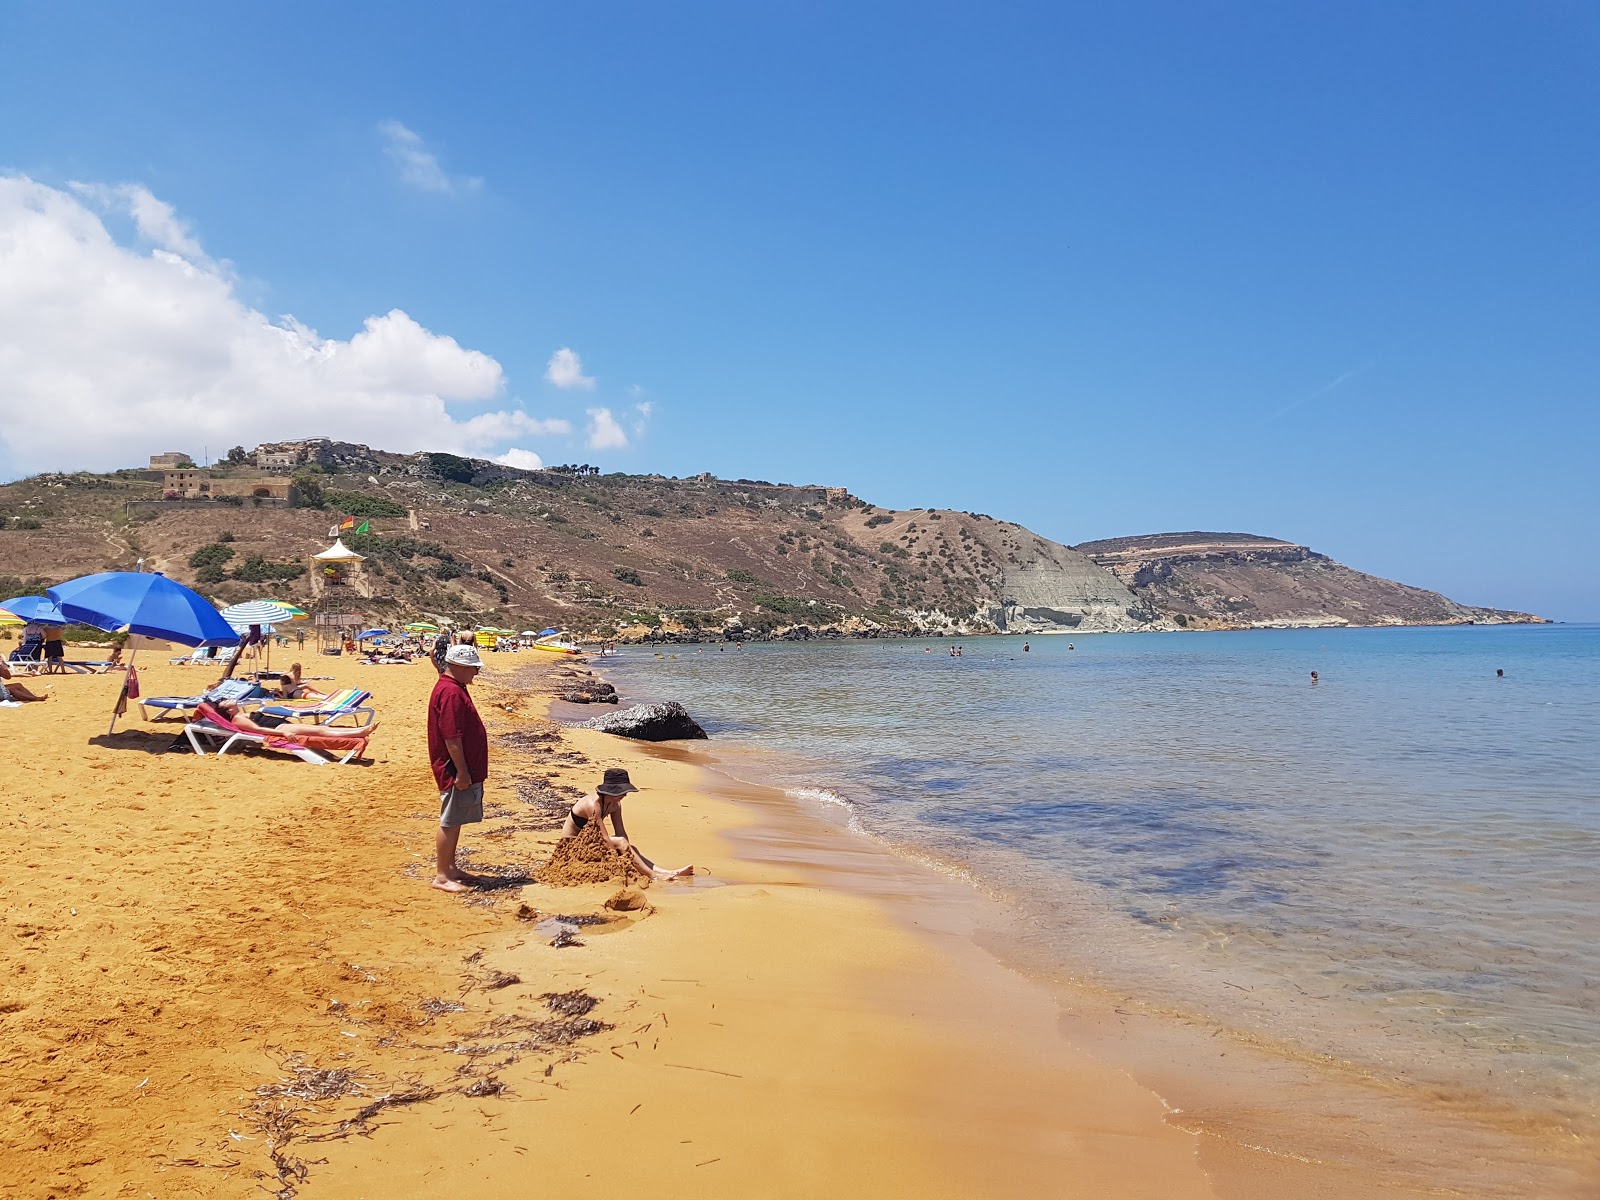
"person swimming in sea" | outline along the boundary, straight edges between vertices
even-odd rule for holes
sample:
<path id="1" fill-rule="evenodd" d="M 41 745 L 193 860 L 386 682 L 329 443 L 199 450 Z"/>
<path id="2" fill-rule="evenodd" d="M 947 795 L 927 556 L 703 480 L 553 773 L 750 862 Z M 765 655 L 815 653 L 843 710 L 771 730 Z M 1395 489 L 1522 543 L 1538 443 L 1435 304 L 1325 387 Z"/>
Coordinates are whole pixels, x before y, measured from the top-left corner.
<path id="1" fill-rule="evenodd" d="M 694 875 L 696 869 L 691 865 L 672 870 L 659 867 L 641 853 L 629 840 L 623 821 L 622 799 L 626 794 L 639 790 L 632 783 L 625 768 L 606 768 L 602 781 L 593 794 L 578 801 L 572 806 L 563 824 L 561 835 L 562 839 L 575 836 L 591 822 L 599 823 L 601 832 L 616 850 L 630 854 L 638 868 L 655 880 L 666 881 Z M 610 818 L 614 836 L 605 835 L 603 821 Z"/>
<path id="2" fill-rule="evenodd" d="M 1026 653 L 1030 652 L 1030 646 L 1028 642 L 1025 642 L 1022 650 Z"/>
<path id="3" fill-rule="evenodd" d="M 1314 670 L 1310 672 L 1310 681 L 1312 686 L 1317 686 L 1319 682 L 1319 677 L 1318 672 Z"/>

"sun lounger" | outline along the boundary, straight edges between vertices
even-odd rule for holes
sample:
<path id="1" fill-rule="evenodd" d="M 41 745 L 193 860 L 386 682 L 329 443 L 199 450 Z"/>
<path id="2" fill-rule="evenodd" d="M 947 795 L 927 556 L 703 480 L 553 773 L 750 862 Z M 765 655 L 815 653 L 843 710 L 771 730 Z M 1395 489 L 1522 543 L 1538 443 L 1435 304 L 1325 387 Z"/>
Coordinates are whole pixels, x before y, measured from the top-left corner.
<path id="1" fill-rule="evenodd" d="M 376 712 L 367 702 L 371 700 L 371 693 L 357 688 L 345 688 L 323 699 L 317 700 L 292 700 L 262 705 L 260 712 L 300 722 L 314 722 L 331 726 L 344 717 L 354 717 L 357 729 L 373 724 Z"/>
<path id="2" fill-rule="evenodd" d="M 268 749 L 288 753 L 315 765 L 346 764 L 365 755 L 368 743 L 365 737 L 308 737 L 296 739 L 274 738 L 238 730 L 231 726 L 222 726 L 209 721 L 190 722 L 185 727 L 185 734 L 197 756 L 204 756 L 201 739 L 221 744 L 215 755 L 220 758 L 238 745 L 260 745 Z M 323 755 L 322 749 L 334 754 L 344 750 L 343 756 L 330 757 Z"/>
<path id="3" fill-rule="evenodd" d="M 192 654 L 170 659 L 170 663 L 174 665 L 191 665 L 224 664 L 231 655 L 231 648 L 228 653 L 220 654 L 214 652 L 215 648 L 202 647 L 194 650 Z"/>
<path id="4" fill-rule="evenodd" d="M 230 700 L 245 705 L 259 705 L 271 697 L 258 683 L 247 680 L 226 680 L 207 693 L 186 697 L 161 697 L 141 698 L 138 702 L 144 719 L 151 720 L 150 709 L 187 712 L 208 701 L 212 702 Z"/>
<path id="5" fill-rule="evenodd" d="M 366 755 L 368 737 L 360 734 L 346 735 L 300 735 L 292 738 L 274 737 L 241 730 L 207 703 L 201 710 L 202 718 L 185 726 L 185 735 L 197 756 L 204 757 L 201 739 L 220 744 L 215 756 L 221 757 L 238 745 L 259 745 L 268 749 L 292 754 L 313 765 L 325 765 L 333 761 L 343 765 Z M 342 757 L 327 757 L 321 751 L 337 756 L 343 750 Z"/>

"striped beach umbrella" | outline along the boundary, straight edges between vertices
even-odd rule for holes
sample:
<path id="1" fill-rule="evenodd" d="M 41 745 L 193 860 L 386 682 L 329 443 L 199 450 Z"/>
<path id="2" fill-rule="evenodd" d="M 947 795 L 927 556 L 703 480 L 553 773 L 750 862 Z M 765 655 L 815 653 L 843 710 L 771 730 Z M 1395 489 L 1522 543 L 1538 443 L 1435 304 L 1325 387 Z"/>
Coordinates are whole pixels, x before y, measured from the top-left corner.
<path id="1" fill-rule="evenodd" d="M 299 607 L 280 600 L 268 599 L 265 603 L 274 604 L 288 612 L 293 620 L 300 620 L 309 619 L 309 614 Z"/>
<path id="2" fill-rule="evenodd" d="M 25 622 L 12 613 L 4 609 L 0 609 L 0 627 L 7 627 L 20 626 L 25 624 Z"/>
<path id="3" fill-rule="evenodd" d="M 413 632 L 439 632 L 439 626 L 429 622 L 414 622 L 402 626 L 405 630 Z"/>
<path id="4" fill-rule="evenodd" d="M 229 606 L 221 611 L 222 618 L 236 630 L 245 631 L 251 626 L 272 626 L 287 623 L 294 619 L 292 613 L 284 606 L 271 601 L 255 600 Z"/>

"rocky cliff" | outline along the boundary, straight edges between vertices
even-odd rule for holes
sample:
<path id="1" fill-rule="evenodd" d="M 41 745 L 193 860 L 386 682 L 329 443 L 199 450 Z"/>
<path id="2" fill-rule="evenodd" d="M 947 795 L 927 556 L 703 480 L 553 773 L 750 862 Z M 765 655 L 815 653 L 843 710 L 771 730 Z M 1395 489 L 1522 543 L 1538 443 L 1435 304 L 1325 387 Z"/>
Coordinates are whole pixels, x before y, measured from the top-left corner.
<path id="1" fill-rule="evenodd" d="M 1155 612 L 1183 628 L 1204 629 L 1537 622 L 1541 619 L 1527 614 L 1463 605 L 1436 593 L 1356 571 L 1302 545 L 1254 535 L 1192 532 L 1111 539 L 1080 544 L 1074 548 L 1114 575 Z"/>

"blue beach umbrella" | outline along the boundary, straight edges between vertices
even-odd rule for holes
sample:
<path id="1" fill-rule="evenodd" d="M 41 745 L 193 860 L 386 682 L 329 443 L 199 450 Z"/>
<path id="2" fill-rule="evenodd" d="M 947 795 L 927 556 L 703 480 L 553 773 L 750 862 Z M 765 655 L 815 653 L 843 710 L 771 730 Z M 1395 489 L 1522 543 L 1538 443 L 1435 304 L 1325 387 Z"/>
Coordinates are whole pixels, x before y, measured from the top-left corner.
<path id="1" fill-rule="evenodd" d="M 64 625 L 68 622 L 57 605 L 47 597 L 23 596 L 0 602 L 0 608 L 7 611 L 26 622 L 44 625 Z"/>
<path id="2" fill-rule="evenodd" d="M 542 637 L 558 634 L 559 630 L 552 628 L 546 628 L 540 632 L 537 636 Z"/>
<path id="3" fill-rule="evenodd" d="M 47 589 L 47 595 L 56 602 L 65 620 L 109 631 L 126 632 L 190 646 L 236 646 L 241 638 L 211 603 L 196 592 L 158 573 L 109 572 L 88 576 Z"/>
<path id="4" fill-rule="evenodd" d="M 46 590 L 49 597 L 56 602 L 66 620 L 109 631 L 123 632 L 190 646 L 236 646 L 241 639 L 211 603 L 192 590 L 158 573 L 107 572 L 76 579 Z M 117 716 L 126 711 L 137 648 L 131 656 L 108 733 L 113 730 Z"/>
<path id="5" fill-rule="evenodd" d="M 362 632 L 357 635 L 356 641 L 361 642 L 369 639 L 383 637 L 388 635 L 390 631 L 383 628 L 374 628 Z"/>

